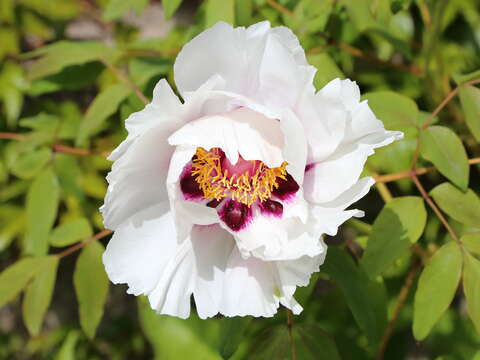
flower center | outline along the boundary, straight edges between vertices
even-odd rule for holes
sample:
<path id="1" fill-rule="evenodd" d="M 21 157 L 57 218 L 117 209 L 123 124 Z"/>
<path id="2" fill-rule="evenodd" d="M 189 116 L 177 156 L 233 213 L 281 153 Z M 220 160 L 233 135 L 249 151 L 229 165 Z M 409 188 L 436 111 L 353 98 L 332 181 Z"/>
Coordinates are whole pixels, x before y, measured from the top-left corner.
<path id="1" fill-rule="evenodd" d="M 273 190 L 279 188 L 279 179 L 287 180 L 287 172 L 286 170 L 287 162 L 283 162 L 280 167 L 272 168 L 267 167 L 262 161 L 256 160 L 245 160 L 240 155 L 236 164 L 231 163 L 220 148 L 212 148 L 209 152 L 202 147 L 198 147 L 195 155 L 192 160 L 192 175 L 203 193 L 204 199 L 221 201 L 225 196 L 249 206 L 258 200 L 262 202 L 268 200 L 271 196 Z"/>

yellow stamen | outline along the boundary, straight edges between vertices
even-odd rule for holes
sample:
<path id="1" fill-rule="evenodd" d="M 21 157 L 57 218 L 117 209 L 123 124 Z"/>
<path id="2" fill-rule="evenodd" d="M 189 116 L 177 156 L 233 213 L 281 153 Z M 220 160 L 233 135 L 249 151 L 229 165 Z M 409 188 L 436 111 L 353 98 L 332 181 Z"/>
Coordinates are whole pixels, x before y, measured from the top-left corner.
<path id="1" fill-rule="evenodd" d="M 211 200 L 215 199 L 220 200 L 228 196 L 235 200 L 250 206 L 257 200 L 264 201 L 270 198 L 273 190 L 278 188 L 278 178 L 286 180 L 286 170 L 287 162 L 283 162 L 280 167 L 273 168 L 269 168 L 262 162 L 258 161 L 258 165 L 254 174 L 250 175 L 248 170 L 239 175 L 235 174 L 229 176 L 228 169 L 222 170 L 221 150 L 217 148 L 213 148 L 209 151 L 202 148 L 198 147 L 192 162 L 192 174 L 195 178 L 206 199 Z"/>

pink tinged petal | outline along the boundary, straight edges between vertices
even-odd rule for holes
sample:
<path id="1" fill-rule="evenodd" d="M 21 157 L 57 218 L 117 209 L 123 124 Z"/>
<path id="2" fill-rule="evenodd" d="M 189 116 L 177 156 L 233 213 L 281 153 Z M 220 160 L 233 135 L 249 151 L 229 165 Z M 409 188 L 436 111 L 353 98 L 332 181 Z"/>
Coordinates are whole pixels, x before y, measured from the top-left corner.
<path id="1" fill-rule="evenodd" d="M 214 316 L 221 310 L 220 307 L 224 293 L 225 272 L 227 267 L 227 263 L 235 247 L 235 243 L 232 236 L 226 231 L 217 225 L 210 226 L 194 226 L 192 230 L 191 236 L 195 257 L 195 261 L 197 272 L 197 277 L 194 292 L 194 296 L 196 307 L 199 317 L 203 319 Z"/>
<path id="2" fill-rule="evenodd" d="M 152 307 L 160 313 L 186 318 L 190 311 L 190 297 L 193 290 L 193 282 L 195 271 L 190 241 L 185 241 L 179 246 L 177 242 L 177 235 L 171 212 L 165 213 L 168 203 L 149 208 L 138 213 L 118 228 L 111 239 L 103 256 L 103 261 L 108 275 L 113 283 L 126 283 L 129 287 L 128 292 L 135 295 L 143 294 L 148 296 Z"/>
<path id="3" fill-rule="evenodd" d="M 239 231 L 245 228 L 251 222 L 252 218 L 252 209 L 247 205 L 234 200 L 226 200 L 218 210 L 218 214 L 220 218 L 226 226 L 230 229 L 235 232 Z"/>
<path id="4" fill-rule="evenodd" d="M 173 134 L 168 140 L 171 145 L 202 147 L 207 150 L 217 147 L 222 149 L 231 163 L 236 164 L 240 155 L 246 160 L 262 160 L 269 168 L 280 167 L 283 161 L 282 149 L 284 145 L 283 135 L 278 121 L 264 116 L 247 108 L 240 108 L 225 114 L 209 116 L 196 120 L 185 125 Z"/>
<path id="5" fill-rule="evenodd" d="M 262 214 L 267 216 L 269 215 L 281 218 L 283 213 L 283 206 L 280 202 L 269 199 L 267 200 L 259 203 L 258 205 Z"/>

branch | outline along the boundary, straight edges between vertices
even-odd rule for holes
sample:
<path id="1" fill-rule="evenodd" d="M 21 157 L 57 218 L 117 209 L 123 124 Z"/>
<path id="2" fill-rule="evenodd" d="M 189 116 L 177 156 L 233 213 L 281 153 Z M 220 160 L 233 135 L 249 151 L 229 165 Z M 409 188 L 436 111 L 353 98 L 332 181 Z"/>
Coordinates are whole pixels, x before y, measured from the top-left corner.
<path id="1" fill-rule="evenodd" d="M 375 181 L 378 183 L 385 183 L 394 181 L 407 178 L 411 178 L 415 175 L 422 175 L 437 168 L 433 167 L 426 167 L 424 168 L 420 168 L 413 170 L 409 170 L 397 173 L 382 175 L 378 176 L 374 176 Z M 468 160 L 469 165 L 480 164 L 480 157 L 475 158 Z"/>
<path id="2" fill-rule="evenodd" d="M 438 217 L 439 219 L 445 227 L 452 238 L 453 239 L 460 245 L 461 245 L 461 243 L 457 235 L 451 227 L 441 212 L 433 201 L 432 199 L 431 199 L 416 175 L 412 175 L 412 179 L 424 199 L 432 209 Z"/>
<path id="3" fill-rule="evenodd" d="M 413 283 L 413 280 L 420 266 L 416 260 L 407 276 L 405 281 L 401 289 L 398 297 L 398 301 L 393 315 L 382 337 L 380 344 L 379 350 L 375 359 L 378 360 L 383 360 L 385 351 L 392 334 L 395 328 L 397 320 L 404 305 L 409 292 L 411 287 Z"/>
<path id="4" fill-rule="evenodd" d="M 422 126 L 422 129 L 426 129 L 430 124 L 433 119 L 458 93 L 463 86 L 468 86 L 478 84 L 480 83 L 480 79 L 475 79 L 470 81 L 463 83 L 459 85 L 447 95 L 444 99 L 437 107 L 428 118 L 427 118 Z"/>
<path id="5" fill-rule="evenodd" d="M 16 140 L 20 140 L 24 139 L 25 135 L 17 133 L 4 132 L 0 132 L 0 139 L 7 139 Z"/>
<path id="6" fill-rule="evenodd" d="M 128 86 L 129 86 L 139 99 L 146 105 L 150 103 L 150 102 L 136 85 L 119 69 L 107 60 L 103 58 L 99 60 L 110 70 L 122 81 Z"/>
<path id="7" fill-rule="evenodd" d="M 90 243 L 94 241 L 99 240 L 111 234 L 112 232 L 113 231 L 109 230 L 106 229 L 102 231 L 87 239 L 72 246 L 61 252 L 56 254 L 56 256 L 60 259 L 84 247 Z"/>
<path id="8" fill-rule="evenodd" d="M 292 312 L 291 310 L 287 308 L 287 324 L 289 336 L 289 338 L 291 346 L 291 358 L 292 360 L 296 360 L 296 350 L 293 335 L 292 331 L 293 329 L 293 321 Z"/>
<path id="9" fill-rule="evenodd" d="M 295 13 L 282 5 L 278 3 L 274 0 L 267 0 L 267 2 L 270 6 L 274 8 L 278 11 L 288 16 L 293 16 L 294 14 Z"/>

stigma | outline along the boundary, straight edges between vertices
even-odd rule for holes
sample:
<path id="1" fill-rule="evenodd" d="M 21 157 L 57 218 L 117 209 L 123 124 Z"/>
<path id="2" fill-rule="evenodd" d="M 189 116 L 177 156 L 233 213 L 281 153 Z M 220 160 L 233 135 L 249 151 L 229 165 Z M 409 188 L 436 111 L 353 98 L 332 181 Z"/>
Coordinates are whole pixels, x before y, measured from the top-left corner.
<path id="1" fill-rule="evenodd" d="M 195 181 L 204 198 L 210 201 L 214 200 L 220 201 L 226 197 L 244 204 L 249 207 L 257 201 L 263 202 L 269 199 L 274 191 L 279 188 L 279 182 L 287 180 L 287 162 L 283 162 L 281 166 L 274 168 L 270 168 L 259 160 L 246 160 L 239 156 L 238 161 L 233 165 L 220 148 L 213 148 L 208 151 L 201 147 L 198 147 L 192 161 L 191 180 Z"/>

